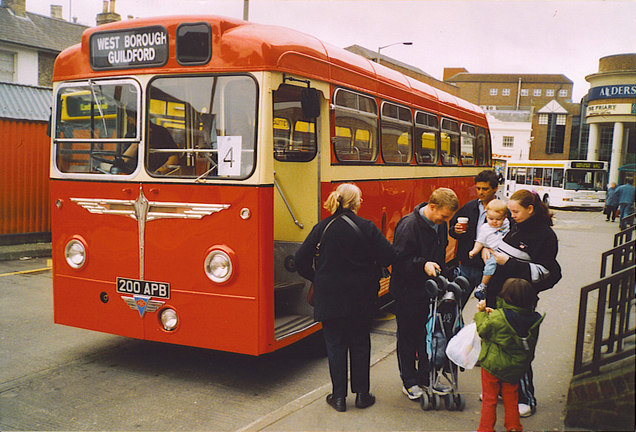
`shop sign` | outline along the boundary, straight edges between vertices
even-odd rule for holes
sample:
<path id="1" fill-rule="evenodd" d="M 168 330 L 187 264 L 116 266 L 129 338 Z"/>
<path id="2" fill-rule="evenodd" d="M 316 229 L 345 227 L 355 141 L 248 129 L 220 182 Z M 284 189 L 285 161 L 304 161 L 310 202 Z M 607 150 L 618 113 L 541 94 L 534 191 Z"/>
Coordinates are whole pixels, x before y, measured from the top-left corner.
<path id="1" fill-rule="evenodd" d="M 620 85 L 611 85 L 591 88 L 588 93 L 588 100 L 592 100 L 614 98 L 627 98 L 636 97 L 636 84 L 624 84 Z"/>
<path id="2" fill-rule="evenodd" d="M 623 103 L 625 104 L 607 104 L 589 105 L 587 108 L 586 115 L 587 117 L 596 116 L 619 115 L 627 115 L 634 114 L 635 110 L 636 104 Z"/>

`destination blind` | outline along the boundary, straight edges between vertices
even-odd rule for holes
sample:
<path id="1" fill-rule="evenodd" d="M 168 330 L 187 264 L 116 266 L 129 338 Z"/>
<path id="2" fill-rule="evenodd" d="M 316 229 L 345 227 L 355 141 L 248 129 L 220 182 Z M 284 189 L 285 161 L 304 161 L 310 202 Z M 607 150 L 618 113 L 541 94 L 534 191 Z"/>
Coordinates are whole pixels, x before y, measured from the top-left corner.
<path id="1" fill-rule="evenodd" d="M 151 26 L 129 30 L 93 33 L 90 39 L 90 61 L 92 69 L 120 69 L 153 66 L 163 66 L 168 60 L 168 34 L 166 29 L 161 26 Z"/>

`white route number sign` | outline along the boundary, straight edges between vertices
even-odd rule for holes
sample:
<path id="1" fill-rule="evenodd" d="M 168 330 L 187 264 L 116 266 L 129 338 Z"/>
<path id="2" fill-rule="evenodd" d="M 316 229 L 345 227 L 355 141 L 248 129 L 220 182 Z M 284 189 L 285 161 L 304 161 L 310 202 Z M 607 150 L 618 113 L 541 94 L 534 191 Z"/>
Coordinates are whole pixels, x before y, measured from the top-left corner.
<path id="1" fill-rule="evenodd" d="M 241 172 L 242 139 L 242 136 L 218 136 L 218 174 L 221 176 L 240 176 Z"/>

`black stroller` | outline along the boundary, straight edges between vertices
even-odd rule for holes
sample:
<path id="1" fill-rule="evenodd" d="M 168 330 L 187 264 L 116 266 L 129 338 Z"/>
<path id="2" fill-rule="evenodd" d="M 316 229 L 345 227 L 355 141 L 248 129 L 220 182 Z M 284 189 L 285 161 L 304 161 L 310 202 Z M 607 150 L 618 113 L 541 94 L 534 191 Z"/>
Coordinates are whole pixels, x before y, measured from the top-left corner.
<path id="1" fill-rule="evenodd" d="M 463 294 L 469 290 L 469 281 L 460 275 L 450 282 L 443 276 L 437 276 L 434 280 L 430 279 L 426 283 L 425 288 L 431 299 L 429 315 L 427 322 L 427 349 L 429 361 L 430 373 L 429 386 L 420 399 L 422 410 L 435 409 L 441 409 L 442 405 L 449 411 L 455 410 L 462 411 L 465 407 L 465 397 L 458 392 L 458 366 L 451 362 L 446 355 L 445 351 L 448 342 L 464 325 L 461 312 L 462 308 L 461 301 Z"/>

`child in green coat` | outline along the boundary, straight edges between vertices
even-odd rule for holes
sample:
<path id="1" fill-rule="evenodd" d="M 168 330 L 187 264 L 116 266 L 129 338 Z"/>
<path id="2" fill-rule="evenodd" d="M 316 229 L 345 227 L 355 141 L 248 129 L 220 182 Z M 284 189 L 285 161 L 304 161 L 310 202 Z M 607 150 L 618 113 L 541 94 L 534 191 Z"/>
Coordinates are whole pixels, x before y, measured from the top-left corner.
<path id="1" fill-rule="evenodd" d="M 511 278 L 505 282 L 497 300 L 497 309 L 487 308 L 484 299 L 477 304 L 478 311 L 474 318 L 482 343 L 479 359 L 482 377 L 482 405 L 480 425 L 478 431 L 495 431 L 497 396 L 501 392 L 503 398 L 505 414 L 504 425 L 507 431 L 523 431 L 518 410 L 518 391 L 519 381 L 524 375 L 534 356 L 540 324 L 545 317 L 534 311 L 538 298 L 535 290 L 529 282 L 523 279 Z"/>

